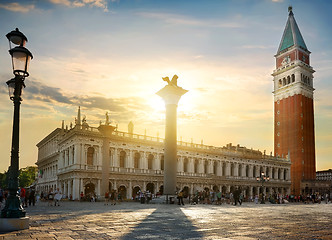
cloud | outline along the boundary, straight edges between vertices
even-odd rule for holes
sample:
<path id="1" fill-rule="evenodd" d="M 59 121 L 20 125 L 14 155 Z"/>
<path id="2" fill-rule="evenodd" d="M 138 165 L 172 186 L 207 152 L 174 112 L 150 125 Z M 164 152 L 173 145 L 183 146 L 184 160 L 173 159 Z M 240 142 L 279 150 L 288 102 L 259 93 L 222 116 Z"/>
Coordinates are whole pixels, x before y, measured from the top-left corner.
<path id="1" fill-rule="evenodd" d="M 237 22 L 228 21 L 212 20 L 204 20 L 192 18 L 180 15 L 156 12 L 140 12 L 136 14 L 138 15 L 147 18 L 158 19 L 170 24 L 178 25 L 197 26 L 202 27 L 206 26 L 206 27 L 227 28 L 241 28 L 242 26 L 243 25 Z"/>
<path id="2" fill-rule="evenodd" d="M 4 4 L 0 4 L 0 8 L 1 8 L 11 11 L 15 12 L 19 12 L 26 13 L 35 8 L 35 5 L 32 4 L 28 5 L 22 5 L 16 2 L 12 3 Z"/>
<path id="3" fill-rule="evenodd" d="M 104 10 L 104 12 L 108 12 L 107 3 L 107 1 L 105 0 L 76 0 L 72 1 L 68 0 L 48 0 L 52 3 L 55 4 L 64 5 L 68 7 L 86 7 L 84 6 L 95 7 L 100 8 Z"/>
<path id="4" fill-rule="evenodd" d="M 62 106 L 66 107 L 71 106 L 80 106 L 94 112 L 99 113 L 102 111 L 108 111 L 120 121 L 136 117 L 137 115 L 143 116 L 146 108 L 145 100 L 139 97 L 115 98 L 110 98 L 101 96 L 89 95 L 78 95 L 63 92 L 60 88 L 52 87 L 46 85 L 37 81 L 31 80 L 28 87 L 24 89 L 24 93 L 23 98 L 29 100 L 29 108 L 37 110 L 43 110 L 52 108 L 55 106 Z M 5 91 L 4 87 L 0 87 L 0 93 L 4 93 Z"/>

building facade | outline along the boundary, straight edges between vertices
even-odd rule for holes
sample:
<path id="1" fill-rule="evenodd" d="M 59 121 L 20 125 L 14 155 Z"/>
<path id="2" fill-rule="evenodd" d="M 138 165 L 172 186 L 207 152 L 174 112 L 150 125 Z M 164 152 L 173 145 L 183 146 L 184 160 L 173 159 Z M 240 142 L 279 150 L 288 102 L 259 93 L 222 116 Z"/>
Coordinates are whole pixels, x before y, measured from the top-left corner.
<path id="1" fill-rule="evenodd" d="M 118 132 L 114 126 L 107 136 L 102 128 L 109 125 L 107 118 L 104 125 L 101 124 L 98 128 L 89 126 L 85 120 L 80 121 L 80 108 L 74 126 L 68 128 L 63 125 L 52 132 L 37 144 L 38 150 L 38 157 L 37 164 L 41 174 L 38 180 L 37 190 L 45 193 L 52 189 L 59 188 L 69 199 L 78 200 L 81 192 L 85 195 L 94 194 L 101 197 L 105 195 L 101 190 L 106 180 L 109 190 L 115 189 L 125 198 L 130 199 L 134 197 L 139 190 L 144 191 L 148 190 L 154 194 L 163 192 L 164 140 L 158 137 L 152 137 L 133 133 L 133 123 L 128 124 L 128 132 Z M 275 193 L 290 194 L 290 162 L 289 158 L 276 157 L 254 150 L 230 144 L 224 147 L 216 147 L 178 141 L 177 174 L 177 188 L 190 194 L 207 189 L 211 191 L 231 192 L 237 187 L 241 187 L 245 196 L 250 197 L 263 193 L 268 195 Z M 263 187 L 256 179 L 263 172 L 270 177 L 270 181 L 264 183 Z M 102 176 L 106 165 L 107 179 Z M 106 158 L 107 164 L 103 163 Z"/>
<path id="2" fill-rule="evenodd" d="M 289 7 L 289 14 L 285 29 L 276 56 L 276 68 L 272 74 L 274 83 L 274 148 L 275 156 L 284 156 L 289 155 L 291 160 L 291 192 L 297 195 L 302 194 L 306 191 L 302 186 L 301 182 L 315 180 L 315 137 L 314 128 L 313 73 L 315 72 L 310 65 L 310 52 L 307 48 L 294 17 L 291 7 Z"/>

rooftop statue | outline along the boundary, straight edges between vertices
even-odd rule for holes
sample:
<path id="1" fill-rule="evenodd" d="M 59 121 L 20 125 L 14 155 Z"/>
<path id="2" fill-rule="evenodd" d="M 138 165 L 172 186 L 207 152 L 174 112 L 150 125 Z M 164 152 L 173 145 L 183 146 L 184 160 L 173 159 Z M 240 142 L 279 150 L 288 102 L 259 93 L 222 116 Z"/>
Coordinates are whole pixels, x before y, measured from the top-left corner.
<path id="1" fill-rule="evenodd" d="M 177 82 L 178 76 L 176 75 L 175 74 L 170 82 L 169 77 L 163 77 L 162 79 L 168 83 L 168 85 L 169 85 L 173 86 L 178 87 L 177 84 Z"/>

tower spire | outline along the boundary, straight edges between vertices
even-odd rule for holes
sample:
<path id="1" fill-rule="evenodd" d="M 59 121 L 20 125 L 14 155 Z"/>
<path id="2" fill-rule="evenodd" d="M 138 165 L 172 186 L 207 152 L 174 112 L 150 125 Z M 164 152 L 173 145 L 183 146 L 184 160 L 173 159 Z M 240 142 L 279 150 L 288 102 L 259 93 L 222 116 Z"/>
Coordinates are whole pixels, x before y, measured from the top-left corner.
<path id="1" fill-rule="evenodd" d="M 288 9 L 289 14 L 285 29 L 279 46 L 277 54 L 279 54 L 282 52 L 286 51 L 292 47 L 299 47 L 304 50 L 308 51 L 307 47 L 302 36 L 298 26 L 295 20 L 294 15 L 292 10 L 292 6 L 289 6 Z"/>

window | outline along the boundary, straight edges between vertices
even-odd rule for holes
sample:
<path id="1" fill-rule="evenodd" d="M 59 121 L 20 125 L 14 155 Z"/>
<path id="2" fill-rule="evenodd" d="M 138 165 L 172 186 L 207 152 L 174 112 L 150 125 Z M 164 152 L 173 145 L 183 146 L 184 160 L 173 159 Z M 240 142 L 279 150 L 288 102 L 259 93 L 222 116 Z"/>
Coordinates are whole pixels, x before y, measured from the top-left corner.
<path id="1" fill-rule="evenodd" d="M 120 167 L 123 168 L 125 167 L 125 163 L 126 153 L 125 151 L 121 151 L 120 154 Z"/>
<path id="2" fill-rule="evenodd" d="M 188 172 L 188 158 L 185 158 L 183 162 L 183 170 L 184 172 Z"/>
<path id="3" fill-rule="evenodd" d="M 149 154 L 148 159 L 148 169 L 153 169 L 153 164 L 154 156 L 151 154 Z"/>
<path id="4" fill-rule="evenodd" d="M 162 155 L 160 161 L 161 166 L 161 170 L 164 170 L 164 155 Z"/>
<path id="5" fill-rule="evenodd" d="M 194 173 L 198 173 L 198 161 L 199 160 L 195 159 L 194 166 Z"/>
<path id="6" fill-rule="evenodd" d="M 95 151 L 93 147 L 89 147 L 87 151 L 87 165 L 93 165 L 93 161 L 94 153 Z"/>
<path id="7" fill-rule="evenodd" d="M 134 168 L 139 168 L 140 166 L 140 153 L 136 152 L 134 156 Z"/>

